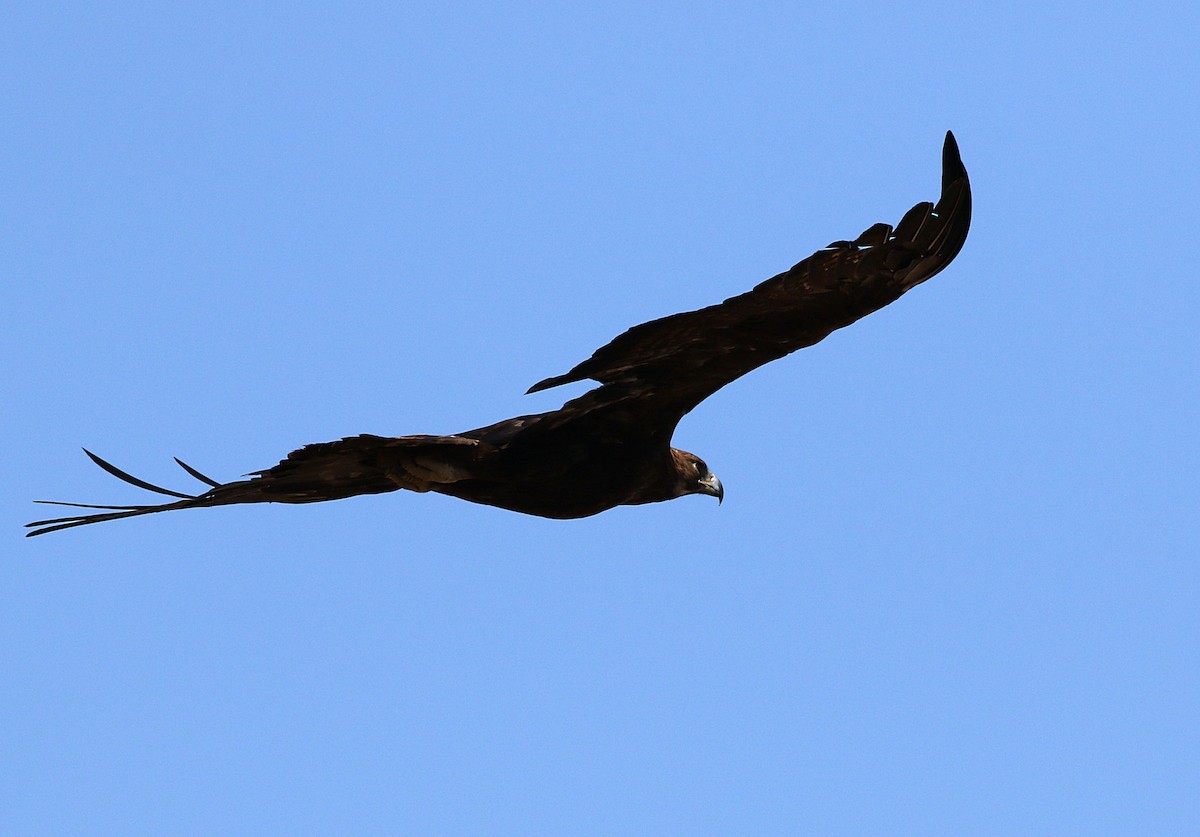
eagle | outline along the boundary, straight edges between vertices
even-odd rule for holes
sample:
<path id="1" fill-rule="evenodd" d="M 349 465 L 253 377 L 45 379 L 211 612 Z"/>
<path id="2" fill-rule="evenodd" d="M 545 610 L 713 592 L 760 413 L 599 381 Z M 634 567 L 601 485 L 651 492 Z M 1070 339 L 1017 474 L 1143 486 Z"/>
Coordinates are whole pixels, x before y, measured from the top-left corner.
<path id="1" fill-rule="evenodd" d="M 567 372 L 535 383 L 529 393 L 591 378 L 600 385 L 551 412 L 516 417 L 454 435 L 356 436 L 302 447 L 271 468 L 249 474 L 247 479 L 220 483 L 176 458 L 185 472 L 208 487 L 203 493 L 189 494 L 157 486 L 126 473 L 85 449 L 94 464 L 125 482 L 175 500 L 157 504 L 125 506 L 36 501 L 94 511 L 29 523 L 27 537 L 89 524 L 173 510 L 259 502 L 308 503 L 401 490 L 438 493 L 544 518 L 569 519 L 591 516 L 619 506 L 659 502 L 697 493 L 723 500 L 723 485 L 699 456 L 670 446 L 680 419 L 722 387 L 762 365 L 820 341 L 833 332 L 897 300 L 905 292 L 943 270 L 963 247 L 972 215 L 969 180 L 952 133 L 946 133 L 940 199 L 914 205 L 895 226 L 877 222 L 852 240 L 838 240 L 751 290 L 714 305 L 649 321 L 624 332 Z"/>

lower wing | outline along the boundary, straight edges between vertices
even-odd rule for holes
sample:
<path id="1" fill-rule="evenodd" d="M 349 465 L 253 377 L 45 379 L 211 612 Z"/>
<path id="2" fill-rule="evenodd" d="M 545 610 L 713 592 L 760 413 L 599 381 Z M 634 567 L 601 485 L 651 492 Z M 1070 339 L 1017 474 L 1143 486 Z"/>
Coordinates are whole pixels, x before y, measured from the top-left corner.
<path id="1" fill-rule="evenodd" d="M 221 484 L 180 460 L 175 460 L 188 474 L 211 488 L 200 494 L 189 494 L 158 486 L 129 474 L 88 451 L 84 451 L 98 466 L 114 476 L 138 488 L 178 499 L 171 502 L 142 505 L 101 505 L 54 501 L 34 501 L 45 504 L 98 511 L 35 521 L 27 525 L 27 537 L 95 523 L 179 509 L 262 502 L 309 503 L 405 489 L 421 492 L 473 477 L 491 448 L 481 441 L 461 437 L 413 436 L 392 438 L 364 435 L 333 442 L 310 445 L 295 451 L 273 468 L 255 473 L 246 479 Z"/>

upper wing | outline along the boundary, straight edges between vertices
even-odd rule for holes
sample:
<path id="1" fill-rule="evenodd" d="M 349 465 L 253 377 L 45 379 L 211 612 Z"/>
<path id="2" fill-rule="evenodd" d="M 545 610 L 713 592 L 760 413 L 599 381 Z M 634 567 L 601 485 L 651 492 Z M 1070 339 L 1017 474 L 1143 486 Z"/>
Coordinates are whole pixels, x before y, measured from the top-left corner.
<path id="1" fill-rule="evenodd" d="M 879 222 L 852 241 L 838 241 L 750 291 L 713 306 L 644 323 L 625 332 L 564 375 L 548 378 L 532 386 L 530 393 L 590 377 L 603 385 L 566 405 L 563 410 L 577 415 L 600 406 L 638 401 L 673 427 L 677 420 L 718 389 L 759 366 L 817 342 L 836 330 L 896 300 L 901 294 L 942 270 L 962 248 L 970 224 L 971 198 L 968 178 L 953 135 L 948 131 L 944 145 L 942 191 L 937 205 L 922 201 L 907 212 L 895 228 Z"/>

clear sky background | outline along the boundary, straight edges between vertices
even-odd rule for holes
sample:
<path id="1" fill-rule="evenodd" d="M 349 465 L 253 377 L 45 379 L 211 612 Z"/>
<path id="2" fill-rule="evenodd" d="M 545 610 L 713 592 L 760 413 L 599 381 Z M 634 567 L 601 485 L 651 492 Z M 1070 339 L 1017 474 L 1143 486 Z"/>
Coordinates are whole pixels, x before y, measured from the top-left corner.
<path id="1" fill-rule="evenodd" d="M 10 4 L 0 31 L 4 437 L 0 603 L 0 830 L 7 833 L 1200 834 L 1200 488 L 1196 226 L 1200 211 L 1200 11 L 1194 3 L 870 4 L 291 4 Z M 223 480 L 272 464 L 297 445 L 355 434 L 449 433 L 555 407 L 583 385 L 523 397 L 529 384 L 567 369 L 629 325 L 738 294 L 827 244 L 938 195 L 941 141 L 954 129 L 976 194 L 973 232 L 954 265 L 886 310 L 724 389 L 681 423 L 675 443 L 702 455 L 727 486 L 724 506 L 702 496 L 558 523 L 435 496 L 400 493 L 313 506 L 252 506 L 174 513 L 23 540 L 21 524 L 47 513 L 32 498 L 138 503 L 143 496 L 93 467 L 81 445 L 152 481 L 191 487 L 172 454 Z"/>

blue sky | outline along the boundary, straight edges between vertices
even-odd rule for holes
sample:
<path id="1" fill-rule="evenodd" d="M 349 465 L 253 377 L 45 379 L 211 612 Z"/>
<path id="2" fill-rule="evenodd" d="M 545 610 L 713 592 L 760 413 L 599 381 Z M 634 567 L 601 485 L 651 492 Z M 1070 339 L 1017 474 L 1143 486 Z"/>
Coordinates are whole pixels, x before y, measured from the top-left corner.
<path id="1" fill-rule="evenodd" d="M 1184 834 L 1200 829 L 1200 579 L 1196 224 L 1200 14 L 1192 3 L 991 5 L 571 4 L 82 4 L 14 6 L 0 35 L 4 222 L 0 260 L 7 453 L 0 494 L 10 544 L 0 565 L 0 826 L 10 833 Z M 531 383 L 564 371 L 629 325 L 738 294 L 827 244 L 936 196 L 944 130 L 954 129 L 975 188 L 974 230 L 956 263 L 888 309 L 725 388 L 682 422 L 675 443 L 702 455 L 727 486 L 723 507 L 701 496 L 557 523 L 429 495 L 394 494 L 307 507 L 253 506 L 163 515 L 22 540 L 20 524 L 43 514 L 32 498 L 137 503 L 139 495 L 91 466 L 81 445 L 150 480 L 188 487 L 173 454 L 222 479 L 269 466 L 298 445 L 356 434 L 448 433 L 555 406 L 584 386 L 522 396 Z"/>

